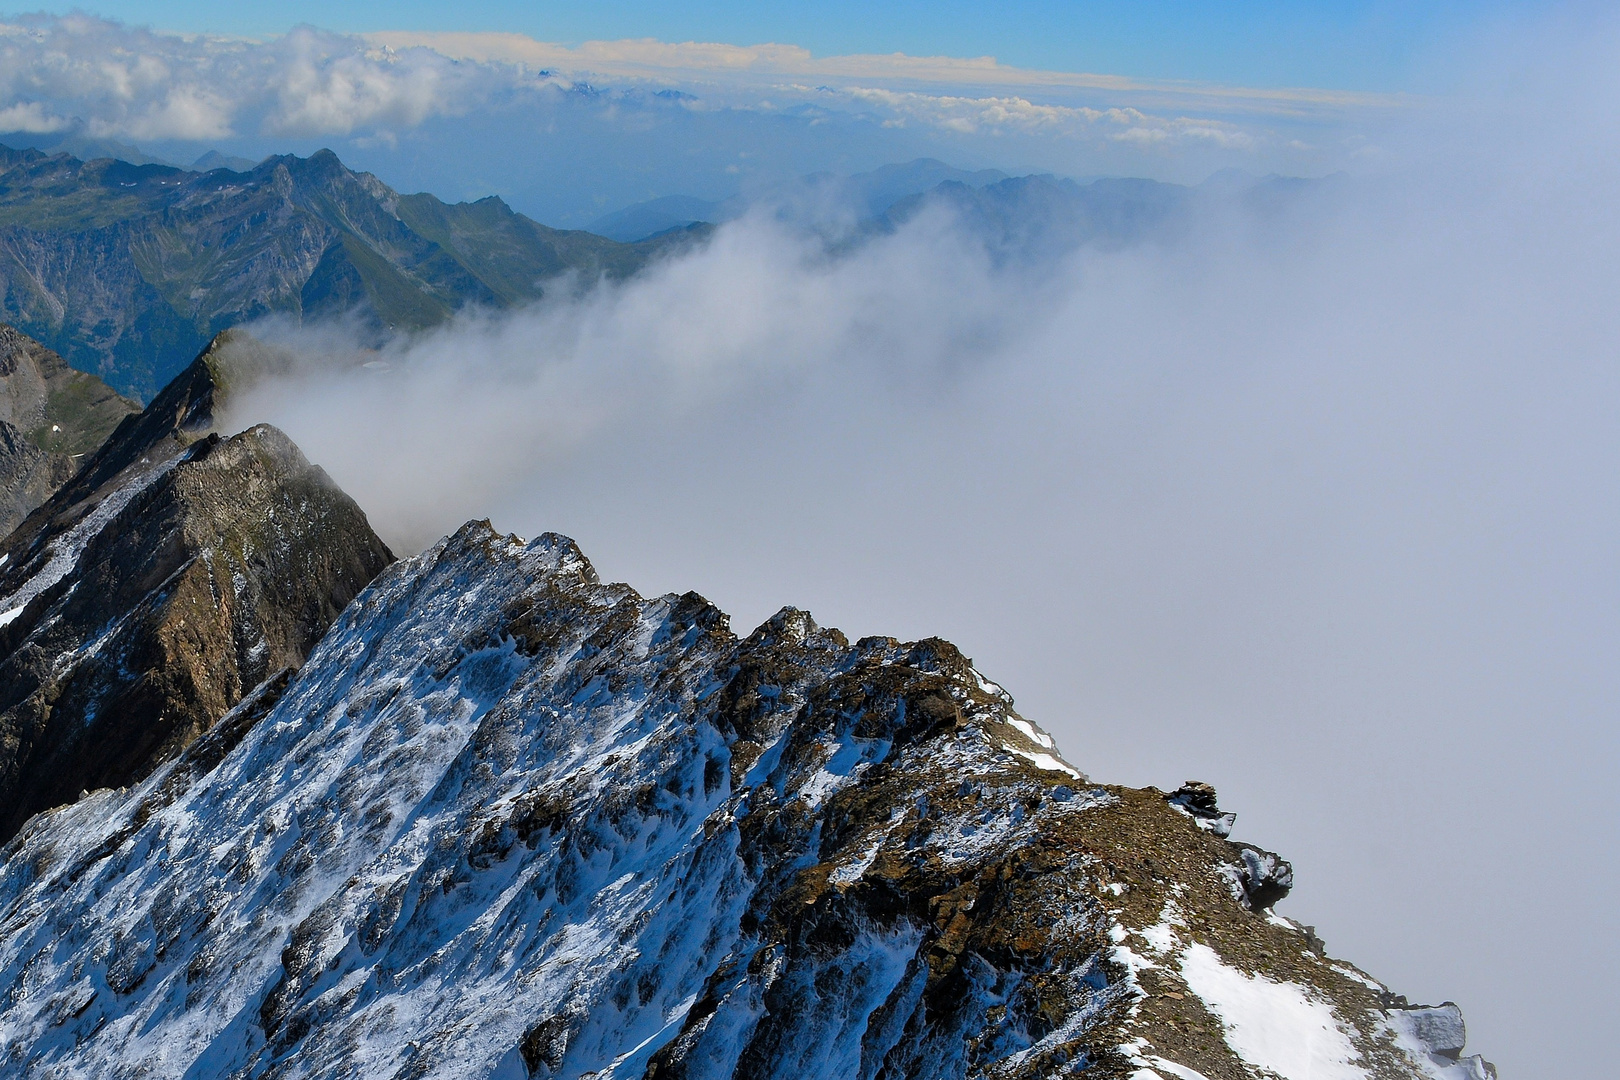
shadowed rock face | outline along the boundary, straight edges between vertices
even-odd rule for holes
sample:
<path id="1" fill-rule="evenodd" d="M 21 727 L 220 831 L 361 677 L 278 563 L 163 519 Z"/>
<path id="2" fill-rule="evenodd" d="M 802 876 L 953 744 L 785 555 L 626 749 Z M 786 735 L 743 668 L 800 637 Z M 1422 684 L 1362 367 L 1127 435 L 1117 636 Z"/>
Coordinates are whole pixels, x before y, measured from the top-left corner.
<path id="1" fill-rule="evenodd" d="M 277 429 L 262 425 L 227 440 L 207 433 L 216 386 L 205 354 L 139 416 L 127 419 L 80 473 L 0 545 L 0 836 L 9 837 L 31 814 L 75 799 L 81 790 L 128 785 L 180 751 L 267 677 L 300 663 L 341 610 L 392 558 L 357 507 Z"/>
<path id="2" fill-rule="evenodd" d="M 117 394 L 98 378 L 70 368 L 61 357 L 7 325 L 0 322 L 0 537 L 10 532 L 76 473 L 85 456 L 99 447 L 124 417 L 140 410 L 138 403 Z"/>
<path id="3" fill-rule="evenodd" d="M 1219 814 L 1212 789 L 1189 785 L 1180 797 L 1089 782 L 948 642 L 847 639 L 788 608 L 743 639 L 697 594 L 644 598 L 625 585 L 603 584 L 571 540 L 549 534 L 529 544 L 474 522 L 427 552 L 389 568 L 344 611 L 282 693 L 267 687 L 135 788 L 100 792 L 32 820 L 0 854 L 0 1071 L 94 1077 L 796 1078 L 1122 1078 L 1464 1080 L 1486 1076 L 1484 1064 L 1462 1056 L 1449 1015 L 1400 1008 L 1373 980 L 1322 953 L 1320 938 L 1254 905 L 1244 852 L 1204 823 Z"/>

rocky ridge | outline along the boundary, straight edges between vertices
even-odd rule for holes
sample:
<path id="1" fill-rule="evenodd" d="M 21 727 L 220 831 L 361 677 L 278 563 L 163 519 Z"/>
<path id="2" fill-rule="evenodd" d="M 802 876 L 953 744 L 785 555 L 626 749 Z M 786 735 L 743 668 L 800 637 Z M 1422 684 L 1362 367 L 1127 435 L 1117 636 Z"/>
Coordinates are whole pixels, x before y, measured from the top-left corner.
<path id="1" fill-rule="evenodd" d="M 264 680 L 301 663 L 334 618 L 392 557 L 357 508 L 277 430 L 261 425 L 226 440 L 212 432 L 217 360 L 211 348 L 141 414 L 127 417 L 79 471 L 0 545 L 0 837 L 9 837 L 35 812 L 73 800 L 82 789 L 130 784 L 179 752 Z"/>
<path id="2" fill-rule="evenodd" d="M 690 236 L 684 231 L 628 245 L 583 232 L 550 229 L 512 210 L 497 197 L 449 205 L 428 194 L 399 194 L 370 174 L 349 170 L 331 151 L 271 157 L 244 172 L 221 168 L 199 171 L 105 159 L 90 160 L 0 146 L 0 315 L 123 391 L 145 398 L 166 383 L 216 332 L 274 312 L 300 317 L 346 314 L 387 327 L 418 328 L 438 323 L 466 304 L 500 307 L 537 299 L 564 275 L 623 277 Z"/>

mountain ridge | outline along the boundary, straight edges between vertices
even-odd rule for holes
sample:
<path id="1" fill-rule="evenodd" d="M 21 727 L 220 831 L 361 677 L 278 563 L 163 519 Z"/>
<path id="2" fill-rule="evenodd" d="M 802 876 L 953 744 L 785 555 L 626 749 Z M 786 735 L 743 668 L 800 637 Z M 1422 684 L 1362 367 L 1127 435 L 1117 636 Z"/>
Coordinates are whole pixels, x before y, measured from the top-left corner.
<path id="1" fill-rule="evenodd" d="M 1415 1006 L 1328 952 L 1320 936 L 1272 910 L 1294 883 L 1285 858 L 1239 839 L 1210 786 L 1190 782 L 1172 792 L 1097 783 L 1063 757 L 1054 740 L 948 641 L 847 637 L 788 607 L 743 637 L 698 593 L 649 596 L 600 578 L 577 544 L 553 533 L 525 541 L 477 520 L 412 558 L 393 562 L 353 504 L 277 430 L 260 425 L 226 438 L 213 429 L 232 377 L 217 348 L 201 356 L 0 547 L 0 796 L 13 808 L 0 851 L 0 1071 L 42 1078 L 412 1078 L 943 1080 L 1490 1080 L 1454 1005 Z"/>
<path id="2" fill-rule="evenodd" d="M 627 245 L 583 232 L 551 229 L 515 212 L 495 195 L 473 203 L 447 204 L 428 194 L 399 194 L 371 174 L 351 171 L 330 151 L 268 157 L 244 173 L 218 167 L 205 172 L 107 159 L 91 160 L 0 146 L 0 317 L 54 349 L 78 368 L 99 374 L 115 388 L 146 398 L 160 388 L 219 331 L 273 312 L 315 318 L 357 312 L 380 329 L 434 326 L 467 305 L 503 307 L 540 298 L 562 277 L 623 277 L 703 233 L 701 229 Z"/>
<path id="3" fill-rule="evenodd" d="M 0 1002 L 0 1028 L 16 1066 L 86 1075 L 635 1077 L 941 1077 L 1486 1078 L 1491 1070 L 1462 1051 L 1454 1007 L 1406 1008 L 1376 982 L 1327 954 L 1315 934 L 1269 912 L 1285 885 L 1286 863 L 1220 835 L 1212 792 L 1117 788 L 1088 781 L 948 642 L 849 641 L 788 608 L 742 639 L 695 593 L 651 598 L 600 581 L 572 541 L 548 534 L 528 543 L 477 522 L 389 571 L 355 601 L 267 710 L 250 701 L 220 723 L 235 744 L 178 758 L 132 789 L 100 792 L 35 820 L 8 846 L 0 873 L 0 972 L 31 974 Z"/>
<path id="4" fill-rule="evenodd" d="M 127 417 L 80 469 L 0 544 L 0 837 L 10 837 L 32 814 L 71 800 L 82 788 L 129 784 L 181 751 L 268 678 L 300 663 L 348 601 L 392 558 L 356 506 L 278 430 L 262 424 L 225 440 L 213 431 L 213 410 L 224 396 L 212 350 L 203 354 L 138 416 Z"/>

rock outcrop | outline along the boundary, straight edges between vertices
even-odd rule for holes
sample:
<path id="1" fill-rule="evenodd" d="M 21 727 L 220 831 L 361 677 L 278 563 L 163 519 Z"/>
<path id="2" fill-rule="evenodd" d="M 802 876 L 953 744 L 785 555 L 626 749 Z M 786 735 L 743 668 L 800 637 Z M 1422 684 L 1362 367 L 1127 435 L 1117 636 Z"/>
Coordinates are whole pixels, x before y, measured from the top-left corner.
<path id="1" fill-rule="evenodd" d="M 846 1078 L 1081 1077 L 1188 1080 L 1485 1078 L 1487 1066 L 1463 1055 L 1450 1014 L 1416 1013 L 1241 887 L 1248 853 L 1159 792 L 1095 783 L 1062 758 L 1049 737 L 946 641 L 846 640 L 790 608 L 739 640 L 721 613 L 695 593 L 651 598 L 600 580 L 573 542 L 552 534 L 527 543 L 476 522 L 415 558 L 390 566 L 344 612 L 285 686 L 268 685 L 146 779 L 34 817 L 0 854 L 0 1069 L 34 1077 Z M 203 469 L 221 454 L 252 457 L 274 438 L 258 428 L 164 474 Z M 1216 815 L 1213 790 L 1183 801 Z M 1280 885 L 1277 864 L 1248 871 Z"/>
<path id="2" fill-rule="evenodd" d="M 218 384 L 214 352 L 205 353 L 139 415 L 127 418 L 76 475 L 0 544 L 0 837 L 10 837 L 31 814 L 74 800 L 81 790 L 130 784 L 178 753 L 268 677 L 300 663 L 342 609 L 392 558 L 357 506 L 276 429 L 261 425 L 226 440 L 209 432 Z"/>

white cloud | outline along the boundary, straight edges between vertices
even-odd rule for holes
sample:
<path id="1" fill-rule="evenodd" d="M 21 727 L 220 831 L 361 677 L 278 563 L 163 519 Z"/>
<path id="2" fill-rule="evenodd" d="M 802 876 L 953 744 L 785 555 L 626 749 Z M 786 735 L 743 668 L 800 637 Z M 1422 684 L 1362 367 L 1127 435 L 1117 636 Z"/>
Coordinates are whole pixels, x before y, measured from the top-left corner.
<path id="1" fill-rule="evenodd" d="M 1258 88 L 1136 79 L 1117 75 L 1037 70 L 1000 64 L 994 57 L 913 56 L 901 53 L 816 57 L 803 47 L 778 44 L 743 46 L 700 42 L 668 43 L 650 39 L 590 41 L 574 46 L 545 42 L 521 34 L 499 33 L 382 31 L 367 35 L 370 40 L 395 47 L 424 46 L 450 56 L 472 60 L 512 62 L 561 71 L 677 81 L 731 75 L 811 77 L 960 86 L 1022 88 L 1027 91 L 1076 89 L 1151 96 L 1166 101 L 1201 101 L 1207 105 L 1264 112 L 1299 112 L 1326 109 L 1399 107 L 1407 101 L 1403 96 L 1310 88 Z"/>
<path id="2" fill-rule="evenodd" d="M 160 100 L 154 101 L 115 120 L 92 118 L 87 126 L 91 134 L 98 136 L 119 136 L 144 140 L 188 140 L 197 141 L 223 138 L 233 134 L 231 119 L 233 104 L 210 89 L 194 86 L 177 86 L 168 90 Z"/>
<path id="3" fill-rule="evenodd" d="M 0 117 L 16 118 L 9 130 L 40 130 L 47 121 L 60 130 L 71 116 L 96 136 L 152 140 L 207 141 L 238 135 L 344 135 L 366 128 L 415 126 L 434 116 L 453 115 L 514 84 L 514 73 L 456 61 L 427 49 L 381 49 L 359 38 L 302 28 L 267 42 L 157 33 L 83 15 L 63 17 L 31 16 L 0 27 Z"/>
<path id="4" fill-rule="evenodd" d="M 360 128 L 384 126 L 411 128 L 437 115 L 453 115 L 477 104 L 480 92 L 488 89 L 488 73 L 473 65 L 459 64 L 426 48 L 399 50 L 366 48 L 359 39 L 321 34 L 302 27 L 267 46 L 273 56 L 276 76 L 275 105 L 265 118 L 264 130 L 278 134 L 348 134 Z"/>
<path id="5" fill-rule="evenodd" d="M 1265 115 L 1382 108 L 1389 100 L 1350 94 L 1161 84 L 1123 78 L 1008 68 L 989 57 L 821 56 L 792 45 L 741 46 L 637 40 L 558 45 L 510 34 L 331 34 L 305 27 L 266 41 L 165 34 L 78 14 L 20 17 L 0 26 L 0 130 L 43 132 L 78 126 L 99 137 L 154 141 L 352 137 L 369 145 L 394 145 L 398 136 L 432 121 L 519 102 L 531 112 L 572 105 L 592 110 L 599 121 L 626 124 L 620 134 L 647 129 L 682 112 L 803 115 L 805 122 L 872 122 L 893 128 L 932 129 L 946 136 L 1091 136 L 1142 146 L 1207 145 L 1240 152 L 1282 142 L 1267 133 Z M 647 107 L 651 90 L 678 91 L 658 100 L 662 113 Z"/>
<path id="6" fill-rule="evenodd" d="M 49 112 L 37 102 L 19 102 L 4 108 L 0 108 L 0 131 L 38 133 L 50 133 L 64 130 L 70 127 L 72 122 L 66 118 Z"/>

